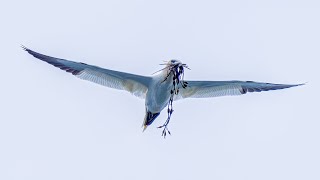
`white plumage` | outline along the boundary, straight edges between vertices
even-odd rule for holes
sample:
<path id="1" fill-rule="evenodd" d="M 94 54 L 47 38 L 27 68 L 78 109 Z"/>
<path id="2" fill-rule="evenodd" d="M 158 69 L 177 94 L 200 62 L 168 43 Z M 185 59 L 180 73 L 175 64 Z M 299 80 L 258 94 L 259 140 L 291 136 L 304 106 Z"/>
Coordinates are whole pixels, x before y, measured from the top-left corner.
<path id="1" fill-rule="evenodd" d="M 24 47 L 22 48 L 28 52 L 28 53 L 39 59 L 55 66 L 72 74 L 81 79 L 86 80 L 111 88 L 127 91 L 136 96 L 145 99 L 145 104 L 146 114 L 143 125 L 144 129 L 151 124 L 168 104 L 170 97 L 170 91 L 173 86 L 173 72 L 170 72 L 169 67 L 175 65 L 183 65 L 179 60 L 172 60 L 167 63 L 165 68 L 152 76 L 143 76 L 106 69 L 86 64 L 52 57 L 41 54 Z M 177 100 L 187 98 L 205 98 L 223 96 L 229 96 L 246 94 L 248 92 L 257 92 L 282 89 L 301 85 L 303 84 L 292 84 L 294 85 L 278 84 L 263 83 L 248 81 L 191 81 L 185 80 L 188 84 L 186 88 L 182 88 L 180 83 L 178 86 L 180 92 L 176 95 L 174 95 L 174 100 Z"/>

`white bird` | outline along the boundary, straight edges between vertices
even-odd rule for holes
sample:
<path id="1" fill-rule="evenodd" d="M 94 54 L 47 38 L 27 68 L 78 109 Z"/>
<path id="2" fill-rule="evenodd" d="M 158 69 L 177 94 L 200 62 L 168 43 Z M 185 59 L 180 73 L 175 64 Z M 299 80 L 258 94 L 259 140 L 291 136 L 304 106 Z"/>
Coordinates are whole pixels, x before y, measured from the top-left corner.
<path id="1" fill-rule="evenodd" d="M 146 113 L 143 124 L 144 131 L 158 116 L 163 109 L 168 105 L 168 118 L 166 122 L 162 127 L 164 127 L 163 133 L 164 137 L 168 131 L 167 128 L 172 112 L 172 101 L 187 98 L 205 98 L 221 96 L 227 96 L 247 94 L 247 92 L 257 92 L 282 89 L 303 85 L 304 84 L 294 84 L 290 85 L 284 84 L 276 84 L 247 81 L 193 81 L 183 80 L 183 67 L 189 68 L 186 65 L 177 60 L 171 60 L 166 63 L 164 68 L 152 76 L 144 76 L 111 70 L 79 62 L 75 62 L 63 59 L 48 56 L 35 52 L 23 46 L 21 47 L 30 54 L 39 59 L 55 66 L 72 74 L 81 79 L 87 80 L 107 87 L 127 91 L 136 96 L 145 99 L 145 105 Z"/>

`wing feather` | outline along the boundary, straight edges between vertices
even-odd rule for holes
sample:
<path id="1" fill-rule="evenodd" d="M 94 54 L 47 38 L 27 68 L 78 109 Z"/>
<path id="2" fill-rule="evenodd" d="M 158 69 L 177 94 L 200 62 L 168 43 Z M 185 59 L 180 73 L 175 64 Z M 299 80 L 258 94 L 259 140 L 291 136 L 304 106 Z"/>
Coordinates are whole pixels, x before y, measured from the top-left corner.
<path id="1" fill-rule="evenodd" d="M 176 100 L 184 98 L 203 98 L 223 96 L 230 96 L 246 94 L 248 92 L 257 92 L 283 89 L 302 85 L 304 84 L 295 84 L 291 85 L 283 84 L 277 84 L 265 83 L 249 81 L 187 81 L 189 85 L 185 88 L 180 88 L 180 92 L 176 98 Z"/>
<path id="2" fill-rule="evenodd" d="M 81 79 L 90 81 L 107 87 L 121 90 L 125 90 L 140 98 L 145 98 L 147 90 L 151 80 L 151 77 L 149 77 L 127 73 L 106 69 L 91 65 L 79 62 L 75 62 L 68 60 L 53 57 L 41 54 L 31 50 L 23 46 L 22 47 L 23 49 L 33 56 L 41 60 L 72 74 Z"/>

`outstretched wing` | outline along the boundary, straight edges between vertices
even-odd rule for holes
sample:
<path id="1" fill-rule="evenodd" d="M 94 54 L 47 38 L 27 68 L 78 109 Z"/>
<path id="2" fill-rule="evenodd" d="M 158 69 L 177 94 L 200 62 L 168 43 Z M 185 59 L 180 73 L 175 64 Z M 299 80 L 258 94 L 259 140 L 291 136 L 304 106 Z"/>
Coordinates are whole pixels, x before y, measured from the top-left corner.
<path id="1" fill-rule="evenodd" d="M 81 79 L 87 80 L 107 87 L 121 90 L 125 90 L 140 98 L 145 98 L 146 94 L 151 78 L 149 77 L 137 75 L 105 69 L 95 66 L 89 65 L 84 63 L 69 61 L 70 60 L 61 59 L 44 55 L 31 50 L 23 46 L 21 47 L 30 54 L 37 58 L 50 64 L 72 74 Z"/>
<path id="2" fill-rule="evenodd" d="M 183 98 L 203 98 L 223 96 L 229 96 L 246 94 L 248 92 L 257 92 L 283 89 L 302 85 L 304 84 L 285 85 L 287 84 L 278 84 L 264 83 L 248 81 L 187 81 L 189 85 L 185 88 L 181 87 L 178 95 L 176 98 L 176 100 Z"/>

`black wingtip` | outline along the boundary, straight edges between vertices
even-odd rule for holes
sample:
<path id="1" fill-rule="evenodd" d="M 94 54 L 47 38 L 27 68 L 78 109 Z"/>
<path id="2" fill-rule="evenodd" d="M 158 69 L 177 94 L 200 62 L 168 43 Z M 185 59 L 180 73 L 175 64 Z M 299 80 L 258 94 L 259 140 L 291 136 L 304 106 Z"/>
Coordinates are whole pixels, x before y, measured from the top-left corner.
<path id="1" fill-rule="evenodd" d="M 307 82 L 304 83 L 291 85 L 290 87 L 295 87 L 302 86 L 307 84 Z"/>
<path id="2" fill-rule="evenodd" d="M 42 58 L 38 57 L 38 55 L 42 55 L 38 53 L 33 51 L 25 46 L 24 45 L 20 45 L 21 48 L 28 53 L 37 58 L 43 60 Z"/>
<path id="3" fill-rule="evenodd" d="M 25 46 L 21 44 L 20 46 L 23 50 L 29 52 L 27 53 L 31 54 L 32 50 L 31 50 Z"/>
<path id="4" fill-rule="evenodd" d="M 277 90 L 290 88 L 295 87 L 302 86 L 306 84 L 307 83 L 295 84 L 275 84 L 265 83 L 272 86 L 258 87 L 242 86 L 242 88 L 240 90 L 241 94 L 246 94 L 248 92 L 259 92 L 264 91 Z M 248 81 L 246 82 L 251 82 L 249 81 Z"/>
<path id="5" fill-rule="evenodd" d="M 20 46 L 23 50 L 27 51 L 28 49 L 28 48 L 21 44 Z"/>

